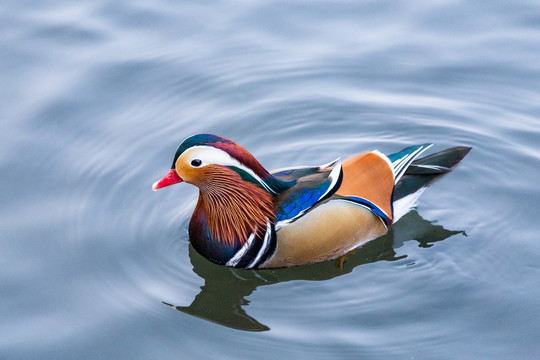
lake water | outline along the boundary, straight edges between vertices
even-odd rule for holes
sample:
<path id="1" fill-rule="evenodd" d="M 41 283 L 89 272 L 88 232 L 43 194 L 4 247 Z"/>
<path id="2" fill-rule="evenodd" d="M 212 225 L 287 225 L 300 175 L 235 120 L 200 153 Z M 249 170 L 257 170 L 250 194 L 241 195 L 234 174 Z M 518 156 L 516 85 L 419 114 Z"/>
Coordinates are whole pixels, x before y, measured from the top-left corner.
<path id="1" fill-rule="evenodd" d="M 4 2 L 0 8 L 0 232 L 0 359 L 539 359 L 540 353 L 540 4 L 536 1 L 281 1 L 28 1 Z M 183 184 L 153 193 L 150 185 L 167 172 L 178 143 L 191 134 L 209 132 L 233 139 L 248 149 L 269 169 L 295 165 L 320 164 L 376 147 L 387 154 L 412 144 L 433 142 L 435 151 L 459 144 L 474 148 L 458 167 L 426 191 L 415 209 L 395 225 L 388 235 L 371 242 L 349 257 L 341 269 L 331 262 L 294 268 L 262 271 L 234 270 L 209 263 L 189 246 L 187 226 L 198 195 L 195 187 Z"/>

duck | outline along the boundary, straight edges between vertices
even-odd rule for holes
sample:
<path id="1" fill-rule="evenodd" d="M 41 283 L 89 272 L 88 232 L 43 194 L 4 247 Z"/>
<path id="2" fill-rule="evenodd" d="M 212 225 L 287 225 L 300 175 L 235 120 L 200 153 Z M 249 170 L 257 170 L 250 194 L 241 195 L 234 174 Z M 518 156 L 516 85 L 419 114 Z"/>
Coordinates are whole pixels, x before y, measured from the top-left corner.
<path id="1" fill-rule="evenodd" d="M 153 191 L 183 182 L 197 186 L 199 193 L 198 200 L 189 223 L 189 241 L 198 253 L 213 263 L 241 269 L 263 269 L 299 266 L 341 258 L 370 241 L 387 233 L 388 229 L 412 208 L 421 194 L 434 180 L 447 173 L 467 155 L 471 147 L 457 146 L 422 157 L 419 157 L 433 145 L 429 143 L 410 146 L 398 152 L 386 155 L 377 150 L 363 152 L 318 166 L 295 166 L 269 171 L 246 149 L 232 140 L 214 134 L 198 134 L 189 137 L 180 143 L 175 153 L 170 171 L 152 185 Z"/>

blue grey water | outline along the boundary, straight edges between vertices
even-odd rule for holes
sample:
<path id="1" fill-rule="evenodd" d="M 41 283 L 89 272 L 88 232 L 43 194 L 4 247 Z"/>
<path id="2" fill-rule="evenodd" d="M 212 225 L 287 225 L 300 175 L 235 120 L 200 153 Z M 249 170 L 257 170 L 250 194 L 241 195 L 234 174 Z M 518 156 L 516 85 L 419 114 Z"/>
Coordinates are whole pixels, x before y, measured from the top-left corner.
<path id="1" fill-rule="evenodd" d="M 449 359 L 538 359 L 540 348 L 540 7 L 539 1 L 460 1 L 456 0 L 366 1 L 191 1 L 93 0 L 40 2 L 20 0 L 0 4 L 0 359 L 9 359 Z M 426 191 L 414 211 L 398 222 L 388 235 L 375 240 L 349 257 L 341 270 L 334 262 L 294 268 L 262 271 L 233 270 L 208 263 L 189 246 L 187 227 L 197 196 L 196 188 L 183 184 L 153 192 L 150 185 L 168 171 L 177 144 L 191 134 L 209 132 L 231 138 L 246 147 L 269 169 L 295 165 L 316 165 L 366 150 L 378 149 L 389 154 L 411 144 L 434 142 L 434 151 L 461 144 L 474 147 L 461 165 Z M 161 302 L 177 305 L 177 311 Z"/>

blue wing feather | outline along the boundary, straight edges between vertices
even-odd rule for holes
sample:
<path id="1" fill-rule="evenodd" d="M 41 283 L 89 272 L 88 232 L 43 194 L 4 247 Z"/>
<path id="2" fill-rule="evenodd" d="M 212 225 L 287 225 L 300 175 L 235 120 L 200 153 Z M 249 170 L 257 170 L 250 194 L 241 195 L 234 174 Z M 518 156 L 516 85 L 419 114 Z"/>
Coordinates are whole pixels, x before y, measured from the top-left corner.
<path id="1" fill-rule="evenodd" d="M 286 195 L 280 199 L 279 203 L 276 207 L 276 218 L 278 222 L 275 229 L 279 229 L 284 224 L 292 221 L 301 216 L 307 211 L 321 201 L 332 195 L 339 188 L 342 178 L 342 173 L 341 164 L 339 163 L 330 171 L 317 171 L 310 169 L 301 169 L 301 171 L 313 172 L 311 175 L 317 175 L 317 178 L 309 177 L 309 180 L 303 181 L 301 180 L 288 191 Z M 279 175 L 284 175 L 284 172 L 280 172 Z"/>
<path id="2" fill-rule="evenodd" d="M 293 218 L 299 215 L 302 210 L 308 209 L 314 205 L 319 201 L 321 193 L 320 189 L 315 189 L 303 188 L 305 189 L 300 189 L 292 194 L 280 207 L 277 212 L 276 216 L 278 221 L 280 221 Z M 328 184 L 320 184 L 324 185 L 328 186 Z"/>

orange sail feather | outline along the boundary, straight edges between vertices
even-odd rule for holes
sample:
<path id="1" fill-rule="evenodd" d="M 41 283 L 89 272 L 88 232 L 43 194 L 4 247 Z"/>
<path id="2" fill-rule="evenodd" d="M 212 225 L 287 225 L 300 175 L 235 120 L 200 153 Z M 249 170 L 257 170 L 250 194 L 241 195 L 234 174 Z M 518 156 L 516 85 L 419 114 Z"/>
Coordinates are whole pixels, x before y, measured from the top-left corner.
<path id="1" fill-rule="evenodd" d="M 341 185 L 337 192 L 338 195 L 359 197 L 365 199 L 379 207 L 391 220 L 392 218 L 392 204 L 391 199 L 394 186 L 394 175 L 392 170 L 388 161 L 375 152 L 357 154 L 345 160 L 342 165 L 343 169 L 343 180 Z"/>

